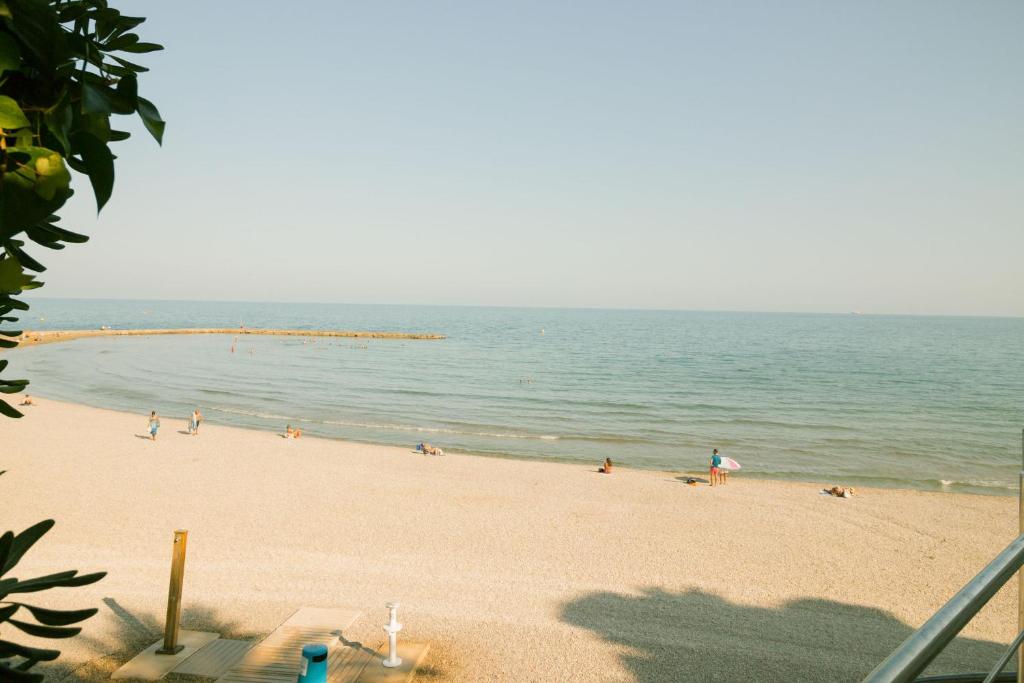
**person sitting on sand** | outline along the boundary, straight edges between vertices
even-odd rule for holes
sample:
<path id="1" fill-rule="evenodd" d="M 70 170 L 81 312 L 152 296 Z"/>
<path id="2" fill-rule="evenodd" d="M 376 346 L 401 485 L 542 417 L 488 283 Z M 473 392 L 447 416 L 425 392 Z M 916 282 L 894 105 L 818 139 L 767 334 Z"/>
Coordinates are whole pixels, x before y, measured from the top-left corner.
<path id="1" fill-rule="evenodd" d="M 286 428 L 286 438 L 290 438 L 297 439 L 301 437 L 301 429 L 297 428 L 293 428 L 289 423 Z"/>
<path id="2" fill-rule="evenodd" d="M 606 458 L 603 466 L 599 468 L 598 473 L 610 474 L 612 471 L 613 464 L 610 458 Z"/>
<path id="3" fill-rule="evenodd" d="M 715 448 L 711 459 L 709 473 L 710 485 L 714 487 L 719 480 L 719 473 L 722 460 L 717 448 Z"/>
<path id="4" fill-rule="evenodd" d="M 23 406 L 31 406 L 35 404 L 31 395 L 26 394 L 21 404 Z"/>
<path id="5" fill-rule="evenodd" d="M 302 432 L 301 428 L 295 428 L 292 433 L 292 438 L 297 439 L 301 438 L 302 434 Z"/>
<path id="6" fill-rule="evenodd" d="M 148 426 L 152 441 L 156 440 L 158 430 L 160 426 L 160 421 L 158 416 L 155 410 L 152 411 L 148 422 Z"/>

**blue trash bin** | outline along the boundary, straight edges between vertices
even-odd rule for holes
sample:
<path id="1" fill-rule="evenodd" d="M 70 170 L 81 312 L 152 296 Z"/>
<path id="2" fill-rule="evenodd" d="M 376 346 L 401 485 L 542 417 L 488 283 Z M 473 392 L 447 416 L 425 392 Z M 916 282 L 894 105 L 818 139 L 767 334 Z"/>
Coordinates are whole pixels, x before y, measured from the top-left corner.
<path id="1" fill-rule="evenodd" d="M 304 646 L 302 650 L 302 660 L 297 683 L 326 683 L 327 677 L 327 663 L 328 649 L 326 645 L 320 644 L 310 644 Z"/>

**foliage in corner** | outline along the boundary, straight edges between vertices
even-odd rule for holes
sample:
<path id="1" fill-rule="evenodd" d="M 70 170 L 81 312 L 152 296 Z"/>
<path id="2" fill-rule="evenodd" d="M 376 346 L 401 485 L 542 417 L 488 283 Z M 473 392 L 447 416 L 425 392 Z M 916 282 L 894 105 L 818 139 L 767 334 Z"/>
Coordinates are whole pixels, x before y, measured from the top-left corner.
<path id="1" fill-rule="evenodd" d="M 99 212 L 113 192 L 115 157 L 109 146 L 130 136 L 111 127 L 112 116 L 138 114 L 149 133 L 160 143 L 165 126 L 155 105 L 138 95 L 138 76 L 148 69 L 125 58 L 162 49 L 159 45 L 143 42 L 134 30 L 145 18 L 125 16 L 102 0 L 0 0 L 0 349 L 16 346 L 20 331 L 2 327 L 18 320 L 12 312 L 28 310 L 28 305 L 14 297 L 43 284 L 34 277 L 46 268 L 23 249 L 28 241 L 49 249 L 62 249 L 68 243 L 83 243 L 89 238 L 58 226 L 58 212 L 73 194 L 71 170 L 88 176 Z M 20 594 L 92 584 L 106 573 L 79 575 L 75 570 L 24 580 L 5 576 L 55 522 L 46 519 L 17 535 L 9 531 L 0 536 L 0 680 L 42 681 L 42 675 L 29 672 L 36 663 L 55 659 L 60 651 L 19 645 L 4 638 L 12 628 L 38 638 L 68 638 L 81 631 L 72 625 L 91 617 L 98 610 L 54 610 L 20 602 Z M 0 394 L 14 394 L 24 389 L 28 381 L 0 379 Z M 0 397 L 0 416 L 21 417 L 19 412 Z M 0 359 L 0 374 L 8 363 Z"/>
<path id="2" fill-rule="evenodd" d="M 66 243 L 83 243 L 89 238 L 58 226 L 58 212 L 72 194 L 70 169 L 87 176 L 91 184 L 99 212 L 108 201 L 114 187 L 114 157 L 109 144 L 129 138 L 129 133 L 111 128 L 111 116 L 138 114 L 149 133 L 161 143 L 165 124 L 154 104 L 138 95 L 138 76 L 148 70 L 125 57 L 163 49 L 158 44 L 143 42 L 134 30 L 146 19 L 123 15 L 104 0 L 0 0 L 0 247 L 0 349 L 16 346 L 21 331 L 2 327 L 18 320 L 11 312 L 28 310 L 27 304 L 13 297 L 43 284 L 34 277 L 46 268 L 23 249 L 27 240 L 49 249 L 63 249 Z M 0 376 L 0 394 L 18 393 L 29 383 L 25 380 L 5 380 Z M 22 414 L 0 397 L 0 415 L 19 418 Z M 0 374 L 8 363 L 0 360 Z"/>
<path id="3" fill-rule="evenodd" d="M 80 575 L 74 570 L 23 580 L 6 576 L 24 555 L 54 524 L 54 520 L 45 520 L 16 535 L 9 531 L 0 536 L 0 637 L 6 625 L 36 637 L 57 639 L 75 636 L 81 631 L 80 627 L 71 626 L 94 615 L 98 610 L 94 608 L 78 610 L 57 610 L 31 605 L 21 601 L 20 594 L 37 592 L 56 587 L 73 587 L 91 584 L 103 578 L 106 573 L 102 572 Z M 31 673 L 30 669 L 40 661 L 52 661 L 60 655 L 58 650 L 29 647 L 0 638 L 0 680 L 39 682 L 43 680 L 43 675 Z M 25 621 L 29 616 L 33 621 Z"/>

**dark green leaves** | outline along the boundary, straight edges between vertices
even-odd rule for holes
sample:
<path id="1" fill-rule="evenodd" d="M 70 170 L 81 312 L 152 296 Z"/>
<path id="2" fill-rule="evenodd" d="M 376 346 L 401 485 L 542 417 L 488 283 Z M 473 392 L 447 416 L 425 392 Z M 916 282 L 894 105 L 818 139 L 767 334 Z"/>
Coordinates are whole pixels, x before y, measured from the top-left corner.
<path id="1" fill-rule="evenodd" d="M 8 312 L 28 310 L 27 304 L 13 297 L 40 284 L 29 271 L 44 271 L 44 266 L 25 250 L 20 234 L 49 250 L 88 240 L 86 236 L 57 227 L 57 211 L 73 193 L 68 166 L 88 175 L 100 210 L 110 200 L 114 182 L 114 156 L 109 144 L 126 139 L 129 134 L 111 127 L 111 116 L 138 113 L 150 134 L 161 143 L 165 125 L 153 103 L 139 97 L 138 75 L 148 69 L 111 53 L 142 54 L 162 49 L 158 44 L 143 42 L 134 31 L 145 19 L 124 16 L 106 0 L 0 0 L 0 141 L 0 323 L 17 322 Z M 59 610 L 13 601 L 8 596 L 41 592 L 51 588 L 83 586 L 100 580 L 106 573 L 78 574 L 77 569 L 23 580 L 6 575 L 54 524 L 48 519 L 16 535 L 10 532 L 0 535 L 0 633 L 7 635 L 18 630 L 36 637 L 67 638 L 81 631 L 73 625 L 94 615 L 97 609 Z M 0 681 L 41 681 L 43 677 L 27 671 L 38 662 L 58 658 L 58 650 L 33 648 L 0 639 Z M 0 379 L 0 396 L 23 391 L 28 381 Z M 0 328 L 0 348 L 16 346 L 18 330 Z M 22 416 L 12 405 L 0 399 L 0 415 L 13 418 Z M 13 656 L 25 659 L 16 665 L 7 660 Z"/>
<path id="2" fill-rule="evenodd" d="M 17 42 L 11 35 L 5 32 L 0 32 L 0 74 L 5 71 L 12 71 L 17 70 L 20 66 L 21 61 L 20 52 Z"/>
<path id="3" fill-rule="evenodd" d="M 98 609 L 58 610 L 31 605 L 8 599 L 10 594 L 39 592 L 48 588 L 81 586 L 98 581 L 105 573 L 78 575 L 77 569 L 22 581 L 12 577 L 0 578 L 0 627 L 8 625 L 35 637 L 55 639 L 72 637 L 80 633 L 81 627 L 70 626 L 94 615 Z M 36 663 L 55 659 L 60 651 L 28 647 L 0 639 L 0 680 L 30 680 L 25 673 Z M 30 527 L 16 536 L 10 530 L 0 536 L 0 577 L 11 571 L 22 558 L 54 525 L 53 520 L 46 520 Z M 10 661 L 3 661 L 11 657 L 22 657 L 25 661 L 12 668 Z M 35 619 L 35 623 L 24 620 L 29 615 Z M 0 400 L 0 410 L 9 405 Z M 0 365 L 1 371 L 6 362 Z"/>
<path id="4" fill-rule="evenodd" d="M 43 221 L 61 207 L 70 194 L 70 175 L 60 154 L 44 147 L 15 147 L 7 149 L 7 167 L 3 171 L 3 204 L 0 208 L 0 235 L 12 235 L 23 230 L 29 226 Z"/>
<path id="5" fill-rule="evenodd" d="M 55 610 L 19 603 L 14 603 L 14 607 L 24 607 L 38 621 L 42 624 L 52 626 L 65 626 L 82 621 L 94 615 L 98 612 L 98 608 L 92 608 L 80 610 Z"/>
<path id="6" fill-rule="evenodd" d="M 107 572 L 100 572 L 78 576 L 77 571 L 72 570 L 25 581 L 19 581 L 13 585 L 0 591 L 0 599 L 8 594 L 37 592 L 57 587 L 76 587 L 90 584 L 100 580 L 105 576 Z"/>
<path id="7" fill-rule="evenodd" d="M 37 541 L 54 526 L 55 522 L 51 520 L 45 520 L 36 524 L 14 537 L 5 556 L 0 557 L 0 575 L 4 574 L 16 565 L 21 558 L 32 546 Z"/>
<path id="8" fill-rule="evenodd" d="M 56 659 L 59 655 L 59 651 L 46 649 L 34 648 L 19 645 L 8 641 L 0 640 L 0 657 L 19 656 L 38 661 L 50 661 Z"/>
<path id="9" fill-rule="evenodd" d="M 144 125 L 156 141 L 161 144 L 165 127 L 165 123 L 161 118 L 157 108 L 149 101 L 139 96 L 138 101 L 138 112 L 143 121 Z"/>
<path id="10" fill-rule="evenodd" d="M 81 628 L 77 627 L 54 627 L 29 623 L 14 619 L 8 619 L 7 623 L 12 625 L 28 634 L 39 637 L 56 639 L 71 637 L 80 633 Z"/>
<path id="11" fill-rule="evenodd" d="M 5 401 L 0 399 L 0 413 L 6 417 L 15 419 L 23 417 L 23 414 L 17 410 Z"/>
<path id="12" fill-rule="evenodd" d="M 73 150 L 80 156 L 93 188 L 97 203 L 97 211 L 101 211 L 111 196 L 114 182 L 114 158 L 107 145 L 99 140 L 91 134 L 83 132 L 75 135 L 72 139 Z"/>

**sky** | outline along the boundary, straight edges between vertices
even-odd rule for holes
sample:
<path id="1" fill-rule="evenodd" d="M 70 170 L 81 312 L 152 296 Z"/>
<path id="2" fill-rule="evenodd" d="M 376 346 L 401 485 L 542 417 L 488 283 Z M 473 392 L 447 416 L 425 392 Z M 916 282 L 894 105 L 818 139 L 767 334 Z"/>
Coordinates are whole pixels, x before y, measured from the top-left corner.
<path id="1" fill-rule="evenodd" d="M 90 243 L 42 255 L 49 268 L 40 296 L 417 304 L 993 315 L 1024 315 L 1024 14 L 1018 0 L 883 2 L 414 2 L 114 1 L 124 13 L 147 16 L 141 38 L 167 47 L 138 59 L 151 68 L 139 85 L 169 123 L 162 148 L 133 120 L 120 124 L 134 136 L 119 145 L 114 196 L 97 220 L 87 179 L 76 177 L 77 194 L 63 210 L 64 225 L 90 234 Z"/>

